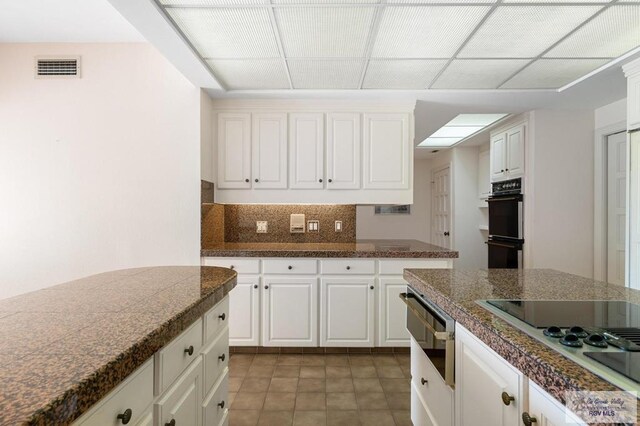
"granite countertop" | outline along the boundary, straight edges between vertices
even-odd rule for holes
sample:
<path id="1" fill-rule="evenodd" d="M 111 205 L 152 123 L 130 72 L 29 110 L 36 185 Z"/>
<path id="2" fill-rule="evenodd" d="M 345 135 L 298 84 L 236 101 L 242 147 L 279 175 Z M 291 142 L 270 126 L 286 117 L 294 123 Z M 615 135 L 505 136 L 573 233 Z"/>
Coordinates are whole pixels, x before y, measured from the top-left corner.
<path id="1" fill-rule="evenodd" d="M 200 251 L 202 256 L 221 257 L 300 257 L 343 258 L 444 258 L 449 259 L 458 258 L 458 252 L 416 240 L 380 240 L 369 239 L 365 240 L 357 240 L 352 243 L 232 243 L 228 242 L 215 244 Z"/>
<path id="2" fill-rule="evenodd" d="M 491 270 L 469 271 L 434 269 L 405 269 L 404 277 L 414 289 L 421 293 L 480 339 L 506 360 L 560 401 L 565 402 L 564 392 L 569 390 L 613 391 L 620 390 L 608 382 L 517 329 L 476 303 L 477 300 L 492 299 L 553 300 L 622 300 L 640 304 L 640 291 L 630 289 L 552 270 L 535 269 L 515 270 Z"/>
<path id="3" fill-rule="evenodd" d="M 236 273 L 226 268 L 191 266 L 175 266 L 132 269 L 103 273 L 8 299 L 0 300 L 0 424 L 67 425 L 97 402 L 154 354 L 216 304 L 236 285 Z"/>

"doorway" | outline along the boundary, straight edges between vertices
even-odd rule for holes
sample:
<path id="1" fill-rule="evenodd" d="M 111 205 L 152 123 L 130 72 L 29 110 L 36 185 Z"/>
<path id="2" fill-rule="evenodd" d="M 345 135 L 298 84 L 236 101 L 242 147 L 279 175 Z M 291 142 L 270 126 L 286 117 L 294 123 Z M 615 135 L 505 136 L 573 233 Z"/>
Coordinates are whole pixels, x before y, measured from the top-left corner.
<path id="1" fill-rule="evenodd" d="M 607 154 L 607 170 L 606 174 L 607 186 L 606 208 L 607 212 L 607 281 L 614 284 L 625 285 L 625 263 L 626 203 L 627 161 L 626 132 L 621 132 L 607 136 L 606 144 Z"/>
<path id="2" fill-rule="evenodd" d="M 451 249 L 451 195 L 450 167 L 447 166 L 433 171 L 432 177 L 431 206 L 431 239 L 432 243 L 438 246 Z"/>

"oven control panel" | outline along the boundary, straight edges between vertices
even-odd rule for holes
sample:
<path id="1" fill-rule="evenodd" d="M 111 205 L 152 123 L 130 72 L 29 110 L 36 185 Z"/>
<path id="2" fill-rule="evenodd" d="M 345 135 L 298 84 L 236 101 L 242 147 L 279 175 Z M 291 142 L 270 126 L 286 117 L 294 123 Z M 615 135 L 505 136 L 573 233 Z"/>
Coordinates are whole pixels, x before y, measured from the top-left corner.
<path id="1" fill-rule="evenodd" d="M 492 195 L 506 194 L 521 193 L 522 187 L 522 181 L 521 177 L 516 179 L 492 183 Z"/>

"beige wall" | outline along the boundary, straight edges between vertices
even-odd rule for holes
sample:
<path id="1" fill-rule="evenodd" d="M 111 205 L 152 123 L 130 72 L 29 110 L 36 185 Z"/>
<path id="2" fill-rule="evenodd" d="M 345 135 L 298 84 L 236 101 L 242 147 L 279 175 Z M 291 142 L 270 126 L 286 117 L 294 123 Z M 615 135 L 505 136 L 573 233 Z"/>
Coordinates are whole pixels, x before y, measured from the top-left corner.
<path id="1" fill-rule="evenodd" d="M 0 201 L 0 299 L 103 271 L 146 265 L 197 264 L 199 260 L 200 93 L 149 44 L 0 44 Z M 34 55 L 78 55 L 82 56 L 82 79 L 33 79 Z"/>
<path id="2" fill-rule="evenodd" d="M 370 238 L 393 239 L 413 239 L 430 242 L 430 193 L 431 165 L 430 160 L 414 160 L 414 203 L 411 208 L 411 215 L 374 215 L 374 206 L 358 206 L 356 222 L 357 226 L 357 238 L 362 239 Z"/>

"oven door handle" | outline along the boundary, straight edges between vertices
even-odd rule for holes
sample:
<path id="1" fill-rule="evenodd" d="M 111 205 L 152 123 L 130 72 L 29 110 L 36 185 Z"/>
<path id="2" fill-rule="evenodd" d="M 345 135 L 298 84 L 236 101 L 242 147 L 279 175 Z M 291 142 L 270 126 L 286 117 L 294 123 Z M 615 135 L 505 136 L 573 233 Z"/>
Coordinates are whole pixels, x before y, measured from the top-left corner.
<path id="1" fill-rule="evenodd" d="M 406 304 L 408 308 L 433 336 L 438 340 L 444 341 L 448 341 L 453 339 L 453 332 L 447 332 L 437 331 L 427 320 L 409 301 L 410 297 L 407 296 L 407 293 L 400 293 L 399 296 L 402 301 Z"/>
<path id="2" fill-rule="evenodd" d="M 521 201 L 523 200 L 519 197 L 514 197 L 499 197 L 489 198 L 485 201 L 489 202 L 506 201 Z"/>

